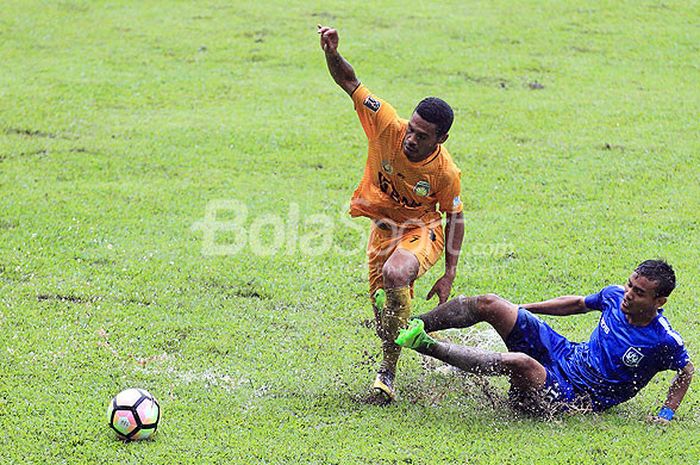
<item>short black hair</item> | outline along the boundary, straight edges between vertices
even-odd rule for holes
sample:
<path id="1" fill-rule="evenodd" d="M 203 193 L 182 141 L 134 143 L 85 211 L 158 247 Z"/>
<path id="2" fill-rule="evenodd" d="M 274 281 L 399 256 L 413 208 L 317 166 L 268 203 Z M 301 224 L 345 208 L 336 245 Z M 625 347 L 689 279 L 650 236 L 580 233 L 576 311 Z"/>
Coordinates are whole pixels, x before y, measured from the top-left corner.
<path id="1" fill-rule="evenodd" d="M 635 269 L 635 273 L 657 283 L 657 287 L 656 291 L 657 297 L 668 297 L 675 288 L 676 284 L 676 279 L 674 271 L 671 266 L 663 260 L 659 259 L 657 260 L 647 260 L 643 262 Z"/>
<path id="2" fill-rule="evenodd" d="M 438 138 L 448 133 L 454 119 L 454 114 L 452 108 L 442 99 L 435 97 L 427 97 L 420 102 L 415 109 L 415 112 L 419 114 L 420 117 L 429 122 L 436 125 L 436 134 Z"/>

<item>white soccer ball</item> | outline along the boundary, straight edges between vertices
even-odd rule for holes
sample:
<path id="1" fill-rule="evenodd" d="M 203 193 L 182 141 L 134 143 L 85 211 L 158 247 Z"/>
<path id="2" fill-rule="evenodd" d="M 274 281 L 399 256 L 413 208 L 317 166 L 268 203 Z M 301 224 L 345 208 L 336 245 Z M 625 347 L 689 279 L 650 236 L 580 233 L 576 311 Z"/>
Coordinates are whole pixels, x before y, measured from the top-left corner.
<path id="1" fill-rule="evenodd" d="M 147 390 L 136 388 L 130 388 L 122 391 L 113 398 L 108 408 L 108 419 L 110 427 L 114 430 L 121 439 L 134 440 L 140 440 L 149 438 L 155 433 L 160 419 L 160 406 L 154 397 Z"/>

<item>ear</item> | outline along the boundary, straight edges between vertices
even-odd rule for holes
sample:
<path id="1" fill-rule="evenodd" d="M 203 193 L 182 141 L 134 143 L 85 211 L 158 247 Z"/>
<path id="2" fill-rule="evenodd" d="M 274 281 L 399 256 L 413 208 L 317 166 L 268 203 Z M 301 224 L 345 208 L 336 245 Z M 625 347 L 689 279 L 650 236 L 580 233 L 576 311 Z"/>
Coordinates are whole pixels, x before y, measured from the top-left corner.
<path id="1" fill-rule="evenodd" d="M 668 298 L 666 297 L 660 297 L 656 298 L 656 307 L 657 309 L 661 307 L 667 302 Z"/>
<path id="2" fill-rule="evenodd" d="M 439 144 L 443 144 L 449 137 L 449 133 L 447 133 L 438 138 L 437 143 Z"/>

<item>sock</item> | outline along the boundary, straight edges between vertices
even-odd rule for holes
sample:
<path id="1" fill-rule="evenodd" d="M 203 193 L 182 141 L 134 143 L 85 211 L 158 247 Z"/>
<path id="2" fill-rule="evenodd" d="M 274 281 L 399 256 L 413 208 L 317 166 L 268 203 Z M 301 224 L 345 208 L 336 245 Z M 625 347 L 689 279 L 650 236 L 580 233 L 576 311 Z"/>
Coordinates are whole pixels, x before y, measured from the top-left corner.
<path id="1" fill-rule="evenodd" d="M 451 328 L 463 328 L 471 326 L 479 321 L 477 315 L 476 310 L 478 297 L 466 297 L 461 295 L 437 307 L 431 311 L 418 317 L 425 322 L 425 332 L 431 332 Z"/>
<path id="2" fill-rule="evenodd" d="M 424 354 L 429 355 L 451 365 L 471 373 L 490 376 L 506 374 L 502 362 L 502 357 L 500 353 L 472 347 L 467 347 L 445 342 L 437 342 L 436 344 L 420 348 L 418 351 Z"/>
<path id="3" fill-rule="evenodd" d="M 380 288 L 372 294 L 370 298 L 373 311 L 375 319 L 375 329 L 377 334 L 379 338 L 383 340 L 384 338 L 382 327 L 382 313 L 383 315 L 386 299 L 386 294 L 384 290 Z"/>
<path id="4" fill-rule="evenodd" d="M 398 335 L 400 329 L 406 326 L 410 312 L 411 294 L 409 285 L 401 288 L 386 289 L 386 303 L 381 316 L 381 329 L 383 356 L 383 360 L 380 366 L 380 371 L 387 371 L 394 374 L 400 353 L 401 347 L 395 344 L 394 341 Z"/>

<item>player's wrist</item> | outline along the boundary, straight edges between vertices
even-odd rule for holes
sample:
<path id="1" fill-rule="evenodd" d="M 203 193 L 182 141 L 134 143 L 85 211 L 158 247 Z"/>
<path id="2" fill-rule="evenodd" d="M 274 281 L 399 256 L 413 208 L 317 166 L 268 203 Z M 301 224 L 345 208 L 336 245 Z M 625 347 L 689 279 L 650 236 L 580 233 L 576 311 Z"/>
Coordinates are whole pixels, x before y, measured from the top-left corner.
<path id="1" fill-rule="evenodd" d="M 672 420 L 675 414 L 674 410 L 669 407 L 665 406 L 663 406 L 659 411 L 657 415 L 660 418 L 670 421 Z"/>

